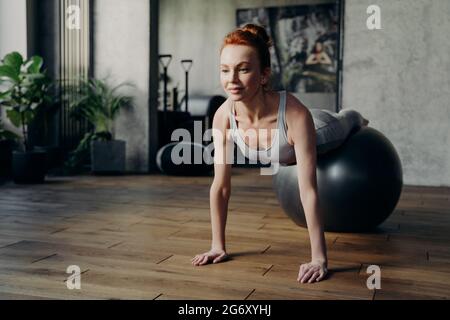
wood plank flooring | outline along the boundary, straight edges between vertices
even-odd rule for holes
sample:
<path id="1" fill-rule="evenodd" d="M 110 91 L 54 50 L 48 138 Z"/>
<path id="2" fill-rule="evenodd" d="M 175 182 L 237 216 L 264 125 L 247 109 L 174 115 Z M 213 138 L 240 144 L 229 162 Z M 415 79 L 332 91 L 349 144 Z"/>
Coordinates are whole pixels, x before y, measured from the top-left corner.
<path id="1" fill-rule="evenodd" d="M 391 217 L 373 232 L 364 234 L 326 233 L 328 249 L 330 274 L 327 280 L 316 284 L 298 284 L 296 280 L 299 265 L 310 258 L 308 231 L 298 227 L 285 216 L 280 207 L 271 186 L 271 177 L 259 175 L 259 169 L 233 168 L 232 188 L 227 227 L 227 249 L 232 259 L 222 264 L 193 267 L 189 260 L 196 254 L 209 249 L 211 236 L 208 195 L 212 177 L 170 177 L 162 175 L 47 177 L 46 183 L 41 185 L 16 185 L 10 182 L 0 186 L 0 299 L 292 299 L 450 299 L 450 188 L 433 188 L 405 186 L 399 204 Z M 368 266 L 374 264 L 381 267 L 381 290 L 369 290 L 366 285 Z M 81 270 L 81 290 L 68 290 L 66 284 L 69 275 L 66 271 L 69 265 L 78 265 Z"/>

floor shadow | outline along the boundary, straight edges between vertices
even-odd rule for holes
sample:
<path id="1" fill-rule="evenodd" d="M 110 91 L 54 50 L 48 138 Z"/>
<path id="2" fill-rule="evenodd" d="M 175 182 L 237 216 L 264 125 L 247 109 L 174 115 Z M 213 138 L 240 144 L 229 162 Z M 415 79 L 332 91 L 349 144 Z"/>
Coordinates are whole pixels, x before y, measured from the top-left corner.
<path id="1" fill-rule="evenodd" d="M 61 179 L 57 180 L 45 180 L 43 184 L 53 184 L 51 185 L 63 184 L 69 182 L 69 181 L 73 181 L 74 179 Z"/>
<path id="2" fill-rule="evenodd" d="M 333 278 L 336 274 L 347 272 L 359 272 L 360 268 L 361 267 L 340 267 L 336 268 L 332 268 L 328 269 L 328 273 L 325 277 L 324 280 Z"/>
<path id="3" fill-rule="evenodd" d="M 340 267 L 336 268 L 331 268 L 328 270 L 330 274 L 331 273 L 340 273 L 344 272 L 359 271 L 360 269 L 360 267 Z"/>
<path id="4" fill-rule="evenodd" d="M 245 256 L 249 256 L 260 255 L 261 253 L 261 251 L 244 251 L 240 252 L 235 252 L 228 254 L 228 259 L 226 260 L 232 260 L 234 258 Z"/>

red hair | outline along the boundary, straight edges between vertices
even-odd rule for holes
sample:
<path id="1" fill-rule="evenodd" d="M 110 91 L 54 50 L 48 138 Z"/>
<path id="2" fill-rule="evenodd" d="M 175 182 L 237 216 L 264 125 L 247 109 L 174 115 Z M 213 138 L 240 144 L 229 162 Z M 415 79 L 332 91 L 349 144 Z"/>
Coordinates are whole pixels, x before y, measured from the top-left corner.
<path id="1" fill-rule="evenodd" d="M 269 50 L 272 45 L 272 42 L 266 31 L 264 27 L 253 24 L 248 24 L 243 27 L 235 30 L 231 32 L 225 37 L 221 49 L 221 53 L 225 46 L 230 45 L 245 45 L 250 46 L 256 49 L 258 53 L 259 57 L 261 70 L 271 67 L 271 59 Z"/>

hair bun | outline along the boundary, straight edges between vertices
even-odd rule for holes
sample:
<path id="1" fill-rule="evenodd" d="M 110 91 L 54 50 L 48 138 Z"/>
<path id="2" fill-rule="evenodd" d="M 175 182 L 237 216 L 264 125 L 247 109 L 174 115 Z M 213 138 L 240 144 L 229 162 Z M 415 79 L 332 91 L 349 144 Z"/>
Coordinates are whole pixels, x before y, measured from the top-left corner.
<path id="1" fill-rule="evenodd" d="M 245 26 L 240 29 L 245 32 L 249 32 L 261 39 L 266 45 L 267 47 L 271 47 L 273 45 L 272 41 L 265 28 L 259 25 L 253 24 L 246 24 Z"/>

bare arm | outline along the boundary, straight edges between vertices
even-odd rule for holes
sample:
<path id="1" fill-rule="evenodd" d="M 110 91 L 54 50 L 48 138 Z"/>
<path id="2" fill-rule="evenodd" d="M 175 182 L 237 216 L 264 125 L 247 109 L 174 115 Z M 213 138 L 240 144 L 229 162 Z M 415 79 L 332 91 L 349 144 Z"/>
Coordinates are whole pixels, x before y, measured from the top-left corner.
<path id="1" fill-rule="evenodd" d="M 231 164 L 230 160 L 231 152 L 231 142 L 226 138 L 227 126 L 224 122 L 228 119 L 227 114 L 221 110 L 217 117 L 214 117 L 213 124 L 214 158 L 214 179 L 210 189 L 210 209 L 212 229 L 212 248 L 226 251 L 225 240 L 225 229 L 227 217 L 228 204 L 231 193 Z"/>
<path id="2" fill-rule="evenodd" d="M 233 145 L 227 135 L 229 126 L 226 103 L 217 110 L 213 120 L 213 134 L 212 132 L 214 147 L 214 179 L 210 189 L 210 212 L 212 232 L 212 239 L 211 250 L 202 254 L 196 255 L 192 260 L 193 265 L 204 265 L 211 262 L 216 263 L 221 261 L 227 258 L 225 239 L 225 231 L 227 218 L 228 204 L 231 193 L 231 164 L 234 156 L 232 148 Z"/>
<path id="3" fill-rule="evenodd" d="M 318 61 L 315 54 L 310 54 L 307 59 L 305 63 L 307 65 L 317 64 L 318 62 Z"/>
<path id="4" fill-rule="evenodd" d="M 327 64 L 332 64 L 332 62 L 328 55 L 325 51 L 323 51 L 320 57 L 320 63 Z"/>
<path id="5" fill-rule="evenodd" d="M 324 234 L 323 223 L 317 189 L 316 166 L 316 135 L 313 121 L 310 113 L 305 106 L 293 98 L 295 106 L 291 110 L 289 117 L 296 121 L 290 121 L 290 127 L 289 131 L 293 141 L 296 155 L 298 180 L 301 200 L 304 210 L 310 239 L 311 249 L 311 264 L 321 266 L 323 270 L 314 278 L 313 270 L 308 274 L 308 266 L 302 267 L 306 270 L 300 270 L 300 281 L 305 276 L 309 280 L 313 279 L 318 281 L 326 274 L 327 261 L 326 244 Z"/>

